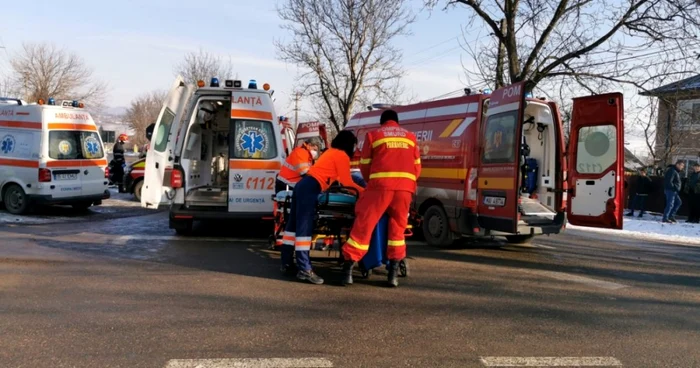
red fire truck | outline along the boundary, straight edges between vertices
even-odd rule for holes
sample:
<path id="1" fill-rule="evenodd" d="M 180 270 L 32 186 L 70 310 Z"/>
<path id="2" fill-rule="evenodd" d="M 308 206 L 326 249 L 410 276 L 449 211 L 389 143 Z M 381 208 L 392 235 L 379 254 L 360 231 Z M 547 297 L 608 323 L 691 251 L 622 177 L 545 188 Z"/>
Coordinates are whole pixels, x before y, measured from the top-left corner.
<path id="1" fill-rule="evenodd" d="M 296 132 L 296 142 L 295 146 L 301 145 L 304 140 L 314 137 L 318 137 L 322 141 L 325 146 L 319 148 L 322 150 L 329 148 L 329 144 L 326 126 L 325 124 L 317 121 L 313 121 L 311 122 L 305 122 L 299 123 Z"/>
<path id="2" fill-rule="evenodd" d="M 399 113 L 400 125 L 416 134 L 421 151 L 422 167 L 415 204 L 422 221 L 422 229 L 427 242 L 436 246 L 446 246 L 463 237 L 476 236 L 504 236 L 510 243 L 527 243 L 536 235 L 560 233 L 567 221 L 575 225 L 621 229 L 622 225 L 624 143 L 623 130 L 623 96 L 619 93 L 574 98 L 569 144 L 565 144 L 563 123 L 556 103 L 540 98 L 534 99 L 526 92 L 527 82 L 521 82 L 497 90 L 490 94 L 483 93 L 392 108 Z M 352 117 L 346 128 L 356 133 L 361 148 L 366 132 L 379 126 L 382 109 L 360 113 Z"/>

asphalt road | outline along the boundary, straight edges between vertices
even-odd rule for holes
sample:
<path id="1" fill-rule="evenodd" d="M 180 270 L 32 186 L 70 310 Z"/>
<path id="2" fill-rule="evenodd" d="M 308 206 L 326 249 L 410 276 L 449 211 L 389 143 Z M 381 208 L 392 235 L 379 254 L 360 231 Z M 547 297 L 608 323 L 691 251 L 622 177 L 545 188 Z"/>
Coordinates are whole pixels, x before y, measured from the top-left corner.
<path id="1" fill-rule="evenodd" d="M 410 242 L 410 275 L 397 290 L 384 287 L 385 275 L 376 274 L 349 287 L 338 286 L 339 266 L 327 259 L 317 258 L 316 270 L 328 283 L 320 286 L 301 283 L 278 274 L 279 254 L 272 252 L 251 223 L 199 227 L 199 237 L 179 238 L 167 229 L 167 214 L 160 214 L 99 221 L 0 227 L 0 367 L 295 367 L 299 366 L 354 367 L 622 366 L 627 367 L 700 367 L 700 248 L 582 233 L 570 233 L 538 239 L 531 247 L 512 247 L 497 241 L 473 243 L 461 249 L 434 249 L 417 242 Z"/>

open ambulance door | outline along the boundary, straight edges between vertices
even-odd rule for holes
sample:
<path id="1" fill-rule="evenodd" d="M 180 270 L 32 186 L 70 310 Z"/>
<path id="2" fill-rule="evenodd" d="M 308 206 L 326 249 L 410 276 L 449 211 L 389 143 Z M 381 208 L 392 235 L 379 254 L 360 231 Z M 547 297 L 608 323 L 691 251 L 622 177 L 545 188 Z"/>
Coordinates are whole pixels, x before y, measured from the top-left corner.
<path id="1" fill-rule="evenodd" d="M 570 192 L 567 198 L 567 211 L 568 221 L 572 224 L 581 226 L 622 229 L 624 204 L 623 192 L 624 180 L 624 119 L 623 98 L 621 92 L 576 98 L 573 101 L 572 116 L 568 154 L 568 185 Z"/>
<path id="2" fill-rule="evenodd" d="M 187 85 L 182 77 L 178 76 L 172 86 L 156 121 L 153 135 L 146 159 L 144 182 L 142 190 L 141 203 L 142 207 L 157 209 L 162 199 L 166 167 L 171 167 L 174 159 L 174 136 L 177 132 L 182 112 L 192 92 L 192 87 Z"/>
<path id="3" fill-rule="evenodd" d="M 520 156 L 522 124 L 525 106 L 525 91 L 528 81 L 523 81 L 504 87 L 493 92 L 490 98 L 486 115 L 481 127 L 480 136 L 480 164 L 478 172 L 478 198 L 477 209 L 479 226 L 488 230 L 513 234 L 517 234 L 518 220 L 518 206 L 519 196 L 518 179 L 520 171 Z"/>

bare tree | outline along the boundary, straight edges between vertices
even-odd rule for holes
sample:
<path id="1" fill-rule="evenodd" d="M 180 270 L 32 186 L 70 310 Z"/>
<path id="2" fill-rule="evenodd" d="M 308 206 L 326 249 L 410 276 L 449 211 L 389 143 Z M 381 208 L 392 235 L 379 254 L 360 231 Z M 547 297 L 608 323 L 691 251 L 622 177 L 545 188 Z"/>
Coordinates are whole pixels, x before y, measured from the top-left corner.
<path id="1" fill-rule="evenodd" d="M 125 113 L 123 118 L 135 132 L 135 136 L 131 139 L 133 143 L 139 146 L 145 145 L 148 141 L 146 137 L 146 129 L 150 124 L 155 123 L 163 103 L 166 97 L 166 93 L 162 91 L 153 91 L 137 97 L 133 100 Z"/>
<path id="2" fill-rule="evenodd" d="M 230 59 L 227 61 L 221 57 L 201 49 L 197 52 L 190 52 L 185 55 L 183 61 L 176 65 L 175 70 L 175 75 L 182 75 L 186 82 L 196 85 L 197 81 L 202 80 L 207 84 L 211 78 L 216 77 L 222 80 L 233 78 L 233 65 Z"/>
<path id="3" fill-rule="evenodd" d="M 285 23 L 282 28 L 291 31 L 293 38 L 290 42 L 275 41 L 281 59 L 299 66 L 304 71 L 298 79 L 305 95 L 313 97 L 322 112 L 322 118 L 331 122 L 336 130 L 342 130 L 352 114 L 366 106 L 356 106 L 361 97 L 373 93 L 380 96 L 402 77 L 400 63 L 401 53 L 391 44 L 397 37 L 408 34 L 408 27 L 415 19 L 404 0 L 285 0 L 278 8 L 278 14 Z"/>
<path id="4" fill-rule="evenodd" d="M 88 67 L 78 55 L 46 43 L 24 44 L 22 50 L 9 61 L 13 72 L 11 76 L 13 86 L 25 100 L 34 102 L 41 98 L 47 101 L 50 96 L 57 100 L 62 99 L 85 101 L 86 105 L 101 106 L 105 100 L 107 88 L 106 84 L 94 78 L 92 69 Z"/>
<path id="5" fill-rule="evenodd" d="M 535 86 L 545 79 L 567 77 L 587 90 L 596 91 L 605 82 L 624 83 L 641 86 L 654 75 L 644 77 L 634 73 L 651 66 L 690 61 L 697 68 L 698 33 L 700 29 L 700 9 L 693 0 L 630 0 L 621 2 L 602 0 L 426 0 L 426 5 L 446 4 L 446 8 L 462 6 L 470 11 L 470 26 L 476 22 L 486 27 L 491 36 L 488 42 L 479 45 L 465 44 L 477 61 L 477 69 L 473 74 L 490 85 L 498 87 L 506 84 L 530 79 Z M 692 69 L 684 68 L 676 71 L 679 75 Z M 505 70 L 502 74 L 496 73 L 501 67 Z"/>

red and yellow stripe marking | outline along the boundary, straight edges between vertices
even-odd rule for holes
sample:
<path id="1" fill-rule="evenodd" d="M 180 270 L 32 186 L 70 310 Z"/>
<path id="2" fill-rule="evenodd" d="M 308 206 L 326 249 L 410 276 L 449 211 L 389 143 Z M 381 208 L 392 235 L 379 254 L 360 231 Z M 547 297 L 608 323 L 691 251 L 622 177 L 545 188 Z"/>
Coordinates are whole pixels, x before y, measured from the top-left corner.
<path id="1" fill-rule="evenodd" d="M 231 118 L 247 118 L 252 119 L 267 120 L 272 121 L 273 119 L 272 113 L 267 111 L 246 110 L 240 109 L 231 109 Z"/>
<path id="2" fill-rule="evenodd" d="M 229 169 L 250 170 L 279 170 L 281 167 L 281 163 L 278 161 L 255 161 L 233 160 L 229 160 Z"/>
<path id="3" fill-rule="evenodd" d="M 0 158 L 0 165 L 8 166 L 13 167 L 35 168 L 39 168 L 39 162 L 36 160 L 10 159 Z"/>
<path id="4" fill-rule="evenodd" d="M 449 125 L 446 128 L 440 135 L 439 137 L 442 138 L 448 137 L 459 127 L 460 123 L 464 121 L 464 119 L 453 119 Z"/>
<path id="5" fill-rule="evenodd" d="M 107 159 L 86 159 L 84 160 L 65 160 L 47 161 L 46 166 L 51 168 L 74 167 L 96 167 L 107 166 Z"/>
<path id="6" fill-rule="evenodd" d="M 420 178 L 444 179 L 465 180 L 467 175 L 468 171 L 467 169 L 439 168 L 428 168 L 422 167 L 419 179 Z"/>
<path id="7" fill-rule="evenodd" d="M 494 177 L 482 177 L 478 179 L 478 189 L 487 189 L 504 190 L 515 189 L 515 178 L 506 178 L 502 177 L 498 178 Z"/>
<path id="8" fill-rule="evenodd" d="M 97 127 L 94 125 L 88 124 L 66 123 L 48 123 L 48 130 L 77 130 L 98 131 Z"/>
<path id="9" fill-rule="evenodd" d="M 10 121 L 1 121 L 0 119 L 0 127 L 20 128 L 29 129 L 39 129 L 39 131 L 42 127 L 42 123 L 40 122 L 32 122 Z"/>

